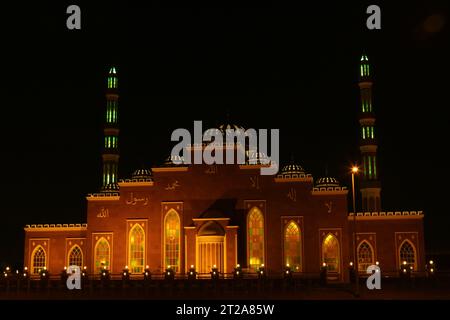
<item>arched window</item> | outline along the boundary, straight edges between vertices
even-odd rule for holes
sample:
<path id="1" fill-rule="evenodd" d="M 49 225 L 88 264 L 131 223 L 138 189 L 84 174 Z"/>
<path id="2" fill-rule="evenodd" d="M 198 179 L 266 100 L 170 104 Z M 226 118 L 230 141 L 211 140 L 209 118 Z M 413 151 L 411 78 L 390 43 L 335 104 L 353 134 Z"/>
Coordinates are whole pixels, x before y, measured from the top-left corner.
<path id="1" fill-rule="evenodd" d="M 145 249 L 145 231 L 138 222 L 132 228 L 129 233 L 129 264 L 131 273 L 141 273 L 144 271 Z"/>
<path id="2" fill-rule="evenodd" d="M 247 235 L 248 257 L 248 261 L 249 267 L 255 269 L 264 263 L 264 259 L 265 255 L 264 250 L 264 218 L 262 212 L 258 208 L 254 207 L 250 211 L 247 218 Z"/>
<path id="3" fill-rule="evenodd" d="M 98 272 L 105 267 L 108 269 L 110 268 L 110 247 L 109 243 L 106 238 L 102 237 L 97 241 L 97 242 L 95 246 L 94 252 L 95 270 Z"/>
<path id="4" fill-rule="evenodd" d="M 76 265 L 77 266 L 82 267 L 83 265 L 83 254 L 81 248 L 77 245 L 76 245 L 72 247 L 73 248 L 69 251 L 68 262 L 68 266 Z"/>
<path id="5" fill-rule="evenodd" d="M 166 215 L 164 221 L 164 248 L 165 259 L 164 259 L 166 269 L 169 265 L 175 272 L 178 272 L 180 267 L 180 218 L 177 212 L 172 209 Z"/>
<path id="6" fill-rule="evenodd" d="M 42 269 L 46 268 L 46 253 L 43 247 L 39 246 L 34 249 L 32 256 L 32 273 L 34 274 L 38 274 Z"/>
<path id="7" fill-rule="evenodd" d="M 301 238 L 300 229 L 298 225 L 293 221 L 291 221 L 286 225 L 284 235 L 284 260 L 285 264 L 298 271 L 301 270 Z"/>
<path id="8" fill-rule="evenodd" d="M 367 241 L 362 241 L 364 242 L 361 242 L 358 248 L 358 268 L 359 272 L 366 272 L 366 271 L 369 266 L 374 264 L 374 253 L 371 246 L 370 245 Z"/>
<path id="9" fill-rule="evenodd" d="M 329 272 L 333 272 L 340 273 L 340 252 L 338 239 L 332 234 L 328 234 L 323 240 L 322 249 L 322 256 L 323 262 L 327 264 L 327 268 Z"/>
<path id="10" fill-rule="evenodd" d="M 405 240 L 400 247 L 399 251 L 400 263 L 402 264 L 406 261 L 407 266 L 415 268 L 416 266 L 416 251 L 413 244 L 409 241 Z"/>

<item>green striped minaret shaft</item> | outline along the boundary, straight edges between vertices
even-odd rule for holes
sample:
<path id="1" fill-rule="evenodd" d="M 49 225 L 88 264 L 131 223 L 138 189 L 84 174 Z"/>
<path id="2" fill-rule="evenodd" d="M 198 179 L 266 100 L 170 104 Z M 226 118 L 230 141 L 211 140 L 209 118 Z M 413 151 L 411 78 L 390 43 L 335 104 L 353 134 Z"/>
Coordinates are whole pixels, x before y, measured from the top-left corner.
<path id="1" fill-rule="evenodd" d="M 102 191 L 106 192 L 115 191 L 117 190 L 119 156 L 119 148 L 118 139 L 119 135 L 118 118 L 118 101 L 119 97 L 118 90 L 118 79 L 115 67 L 111 67 L 108 73 L 107 81 L 106 100 L 106 106 L 104 130 L 104 136 L 102 156 Z"/>
<path id="2" fill-rule="evenodd" d="M 362 171 L 362 177 L 360 185 L 360 189 L 362 200 L 362 209 L 365 211 L 381 211 L 381 186 L 379 176 L 377 152 L 378 144 L 376 137 L 375 123 L 376 119 L 373 106 L 372 91 L 372 70 L 367 55 L 362 55 L 360 62 L 359 78 L 360 98 L 360 110 L 359 114 L 360 132 L 360 141 L 359 145 L 361 157 Z"/>

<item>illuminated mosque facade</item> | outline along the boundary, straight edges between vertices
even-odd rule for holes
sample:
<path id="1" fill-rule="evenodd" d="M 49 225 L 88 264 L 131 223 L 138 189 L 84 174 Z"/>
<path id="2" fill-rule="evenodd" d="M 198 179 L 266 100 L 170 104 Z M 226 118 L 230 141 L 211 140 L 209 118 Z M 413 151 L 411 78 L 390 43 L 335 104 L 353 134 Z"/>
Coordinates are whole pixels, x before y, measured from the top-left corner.
<path id="1" fill-rule="evenodd" d="M 359 112 L 361 165 L 359 174 L 362 211 L 354 215 L 348 203 L 350 191 L 333 177 L 314 177 L 294 162 L 281 166 L 278 175 L 260 175 L 262 153 L 247 152 L 247 162 L 243 164 L 213 164 L 175 165 L 170 158 L 160 166 L 135 170 L 130 178 L 119 179 L 119 130 L 118 123 L 119 105 L 118 76 L 114 67 L 110 69 L 107 78 L 103 157 L 102 191 L 87 195 L 87 207 L 86 224 L 60 224 L 26 225 L 25 232 L 24 265 L 28 267 L 31 276 L 36 276 L 44 269 L 55 275 L 71 264 L 85 267 L 92 275 L 106 269 L 112 274 L 120 274 L 126 266 L 133 277 L 142 276 L 143 272 L 162 273 L 169 268 L 179 277 L 185 275 L 192 265 L 201 274 L 208 274 L 214 265 L 222 274 L 231 274 L 238 263 L 247 274 L 254 274 L 263 264 L 268 276 L 280 276 L 287 265 L 299 276 L 318 274 L 325 265 L 330 281 L 349 282 L 349 267 L 353 262 L 356 251 L 358 271 L 365 274 L 368 265 L 379 264 L 383 272 L 397 274 L 403 263 L 416 272 L 424 271 L 425 259 L 422 211 L 382 211 L 381 206 L 381 188 L 378 169 L 375 117 L 372 101 L 372 72 L 367 56 L 363 55 L 360 62 L 360 108 Z M 242 128 L 233 124 L 224 124 L 218 129 L 225 133 L 226 128 Z"/>

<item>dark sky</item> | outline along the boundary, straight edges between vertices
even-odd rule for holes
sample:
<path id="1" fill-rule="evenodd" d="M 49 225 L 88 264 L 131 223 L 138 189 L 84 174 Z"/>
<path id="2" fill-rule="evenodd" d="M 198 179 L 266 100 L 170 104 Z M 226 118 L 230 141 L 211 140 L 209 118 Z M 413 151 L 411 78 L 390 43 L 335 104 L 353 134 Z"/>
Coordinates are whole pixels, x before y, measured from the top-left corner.
<path id="1" fill-rule="evenodd" d="M 447 202 L 450 179 L 447 168 L 448 160 L 450 45 L 450 18 L 449 1 L 423 1 L 355 2 L 339 1 L 302 3 L 299 7 L 280 7 L 258 2 L 258 7 L 176 7 L 173 2 L 149 1 L 146 6 L 90 2 L 41 2 L 3 7 L 1 22 L 1 95 L 2 99 L 1 204 L 0 264 L 21 264 L 23 255 L 23 225 L 35 223 L 81 223 L 86 221 L 86 193 L 98 191 L 100 180 L 100 158 L 106 73 L 109 65 L 116 65 L 120 76 L 121 177 L 127 177 L 135 168 L 159 163 L 171 150 L 170 134 L 176 127 L 192 128 L 194 120 L 203 120 L 206 126 L 215 126 L 225 121 L 228 109 L 232 120 L 248 128 L 279 128 L 281 136 L 281 162 L 287 162 L 291 156 L 316 177 L 325 174 L 326 168 L 344 184 L 349 184 L 348 167 L 358 156 L 357 136 L 359 132 L 357 118 L 359 93 L 357 83 L 359 55 L 364 52 L 369 55 L 374 76 L 374 106 L 377 117 L 377 130 L 380 143 L 379 159 L 383 190 L 383 209 L 388 210 L 425 210 L 426 245 L 429 252 L 450 251 L 448 236 L 450 221 Z M 382 30 L 370 31 L 365 28 L 366 9 L 369 4 L 379 4 L 382 11 Z M 82 11 L 82 31 L 66 30 L 66 6 L 79 3 Z"/>

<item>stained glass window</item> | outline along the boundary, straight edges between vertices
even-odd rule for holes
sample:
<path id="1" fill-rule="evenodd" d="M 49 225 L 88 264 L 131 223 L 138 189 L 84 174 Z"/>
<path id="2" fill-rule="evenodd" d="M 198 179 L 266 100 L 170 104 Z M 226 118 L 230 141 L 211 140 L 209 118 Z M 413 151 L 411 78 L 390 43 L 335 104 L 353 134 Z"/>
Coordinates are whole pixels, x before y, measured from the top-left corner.
<path id="1" fill-rule="evenodd" d="M 38 246 L 34 251 L 32 260 L 33 262 L 33 266 L 32 271 L 34 274 L 38 274 L 40 271 L 46 267 L 46 254 L 44 249 L 40 246 Z"/>
<path id="2" fill-rule="evenodd" d="M 258 208 L 254 207 L 248 214 L 247 223 L 247 236 L 248 254 L 249 268 L 257 269 L 260 265 L 264 263 L 264 218 L 262 212 Z"/>
<path id="3" fill-rule="evenodd" d="M 364 241 L 359 245 L 358 250 L 358 270 L 361 272 L 365 272 L 369 266 L 374 264 L 374 260 L 373 251 L 371 247 L 368 242 Z"/>
<path id="4" fill-rule="evenodd" d="M 94 251 L 95 270 L 99 272 L 105 267 L 108 269 L 110 268 L 110 246 L 108 240 L 103 237 L 97 241 Z"/>
<path id="5" fill-rule="evenodd" d="M 299 270 L 301 267 L 301 240 L 300 229 L 298 225 L 292 220 L 285 228 L 284 241 L 284 256 L 285 254 L 284 260 L 285 264 L 288 265 L 295 270 Z"/>
<path id="6" fill-rule="evenodd" d="M 416 258 L 414 246 L 408 241 L 405 241 L 401 246 L 399 251 L 400 257 L 400 261 L 402 264 L 405 260 L 407 264 L 409 266 L 415 267 Z"/>
<path id="7" fill-rule="evenodd" d="M 142 273 L 144 270 L 145 243 L 145 232 L 143 228 L 142 228 L 140 224 L 136 223 L 130 231 L 129 236 L 129 261 L 130 271 L 133 273 Z"/>
<path id="8" fill-rule="evenodd" d="M 175 272 L 179 272 L 180 262 L 180 219 L 178 213 L 174 210 L 170 210 L 166 215 L 164 224 L 165 232 L 165 267 L 170 266 Z"/>
<path id="9" fill-rule="evenodd" d="M 73 247 L 69 254 L 69 260 L 68 258 L 69 263 L 68 266 L 76 265 L 77 266 L 82 267 L 83 263 L 83 255 L 82 251 L 80 247 L 76 245 L 76 246 Z"/>
<path id="10" fill-rule="evenodd" d="M 322 248 L 322 256 L 323 260 L 327 265 L 328 271 L 333 272 L 340 272 L 340 262 L 339 243 L 336 237 L 332 234 L 328 234 L 323 241 Z"/>

